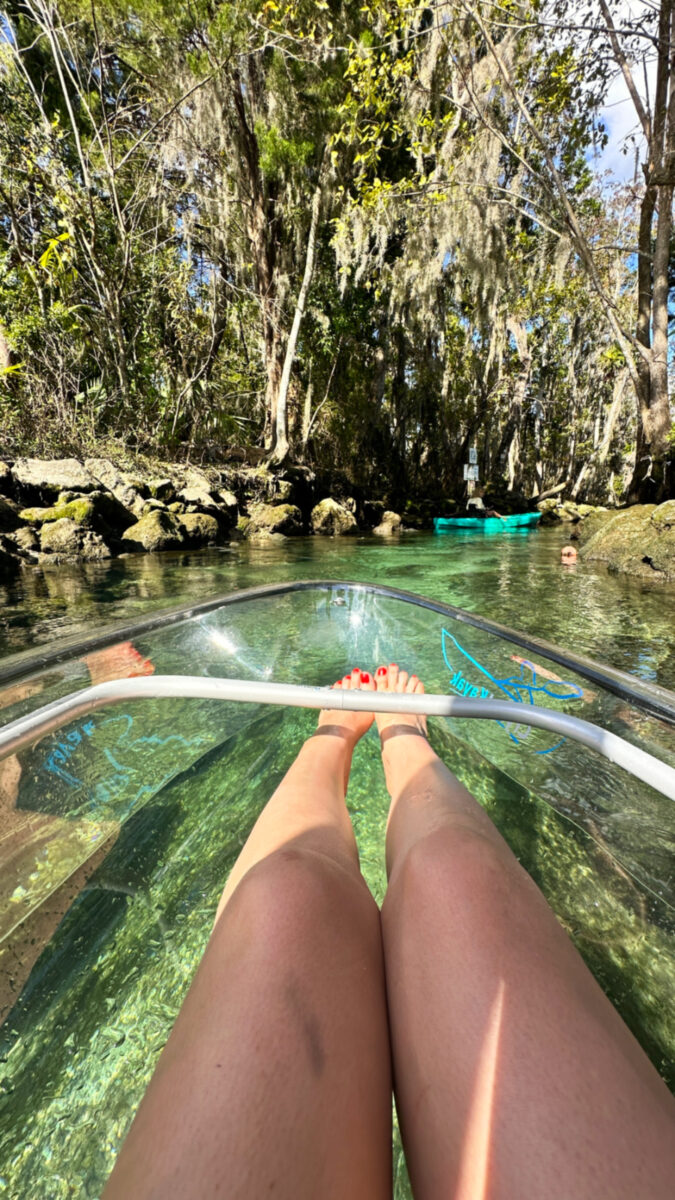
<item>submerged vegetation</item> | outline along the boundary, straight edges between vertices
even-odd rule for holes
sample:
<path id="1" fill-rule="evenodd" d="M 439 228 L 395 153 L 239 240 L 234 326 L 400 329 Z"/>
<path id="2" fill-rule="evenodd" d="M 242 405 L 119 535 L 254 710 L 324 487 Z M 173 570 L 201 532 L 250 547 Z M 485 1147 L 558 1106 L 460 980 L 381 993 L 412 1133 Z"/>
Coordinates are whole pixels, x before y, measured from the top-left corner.
<path id="1" fill-rule="evenodd" d="M 555 491 L 598 502 L 664 499 L 673 489 L 667 336 L 673 277 L 672 205 L 675 155 L 672 55 L 675 4 L 642 5 L 630 18 L 614 0 L 600 0 L 585 13 L 567 0 L 525 0 L 524 4 L 397 0 L 239 0 L 114 2 L 8 0 L 0 17 L 0 447 L 3 456 L 136 453 L 210 461 L 257 456 L 346 470 L 358 485 L 377 475 L 410 495 L 453 489 L 475 444 L 481 477 L 530 496 Z M 633 182 L 610 185 L 598 166 L 607 137 L 601 114 L 610 82 L 623 73 L 641 133 Z M 655 83 L 650 103 L 636 84 L 647 65 Z"/>

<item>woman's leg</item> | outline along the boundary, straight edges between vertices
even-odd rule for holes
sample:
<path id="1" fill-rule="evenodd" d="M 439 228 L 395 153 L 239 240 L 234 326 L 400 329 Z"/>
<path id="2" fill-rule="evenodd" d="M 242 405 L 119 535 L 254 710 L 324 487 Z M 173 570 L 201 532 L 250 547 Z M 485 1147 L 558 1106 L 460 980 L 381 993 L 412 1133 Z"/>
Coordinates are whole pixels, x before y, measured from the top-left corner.
<path id="1" fill-rule="evenodd" d="M 564 1200 L 664 1200 L 672 1196 L 675 1173 L 675 1106 L 668 1090 L 591 975 L 545 901 L 476 801 L 443 765 L 424 738 L 410 732 L 383 738 L 383 761 L 392 802 L 386 836 L 389 886 L 382 913 L 395 1090 L 415 1199 L 451 1197 L 455 1200 Z M 376 673 L 377 688 L 413 692 L 424 688 L 393 665 Z M 400 717 L 378 716 L 379 730 L 404 723 Z M 423 727 L 423 719 L 409 717 L 412 729 Z"/>
<path id="2" fill-rule="evenodd" d="M 230 876 L 206 952 L 105 1191 L 105 1200 L 158 1198 L 275 1197 L 299 1200 L 303 1197 L 374 1198 L 391 1195 L 391 1075 L 379 914 L 359 870 L 357 850 L 344 799 L 353 746 L 372 721 L 372 715 L 330 711 L 321 714 L 318 728 L 331 731 L 309 739 L 258 820 Z M 374 688 L 356 672 L 341 685 Z"/>

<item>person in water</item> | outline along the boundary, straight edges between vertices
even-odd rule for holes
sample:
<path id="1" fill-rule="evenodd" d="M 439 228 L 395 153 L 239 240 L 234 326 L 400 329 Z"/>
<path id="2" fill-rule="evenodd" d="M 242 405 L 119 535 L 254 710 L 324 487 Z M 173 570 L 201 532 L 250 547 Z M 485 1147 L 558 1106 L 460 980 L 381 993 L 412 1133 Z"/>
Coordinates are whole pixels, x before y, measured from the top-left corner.
<path id="1" fill-rule="evenodd" d="M 575 547 L 571 545 L 564 545 L 561 550 L 561 563 L 564 565 L 570 565 L 576 563 L 577 559 L 577 551 Z"/>
<path id="2" fill-rule="evenodd" d="M 227 881 L 207 949 L 108 1183 L 103 1199 L 254 1197 L 378 1200 L 392 1197 L 391 1094 L 393 1085 L 415 1200 L 570 1200 L 670 1200 L 675 1176 L 674 1102 L 667 1088 L 594 979 L 535 885 L 479 805 L 433 752 L 423 717 L 327 710 L 259 817 Z M 375 719 L 391 803 L 386 836 L 388 891 L 380 913 L 364 881 L 345 798 L 352 752 Z M 391 664 L 371 675 L 355 669 L 334 687 L 417 695 L 425 690 L 419 679 Z"/>

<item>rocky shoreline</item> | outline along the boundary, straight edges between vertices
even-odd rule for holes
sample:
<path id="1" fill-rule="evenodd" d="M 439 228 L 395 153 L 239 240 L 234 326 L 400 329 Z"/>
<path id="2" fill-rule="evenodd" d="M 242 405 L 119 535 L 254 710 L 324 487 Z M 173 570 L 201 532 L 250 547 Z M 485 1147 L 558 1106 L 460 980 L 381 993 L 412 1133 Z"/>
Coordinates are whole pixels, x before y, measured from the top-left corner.
<path id="1" fill-rule="evenodd" d="M 179 464 L 164 464 L 155 473 L 127 471 L 102 458 L 45 460 L 22 458 L 12 462 L 0 462 L 0 575 L 12 574 L 25 562 L 43 566 L 71 560 L 98 561 L 121 554 L 220 546 L 244 538 L 258 544 L 280 542 L 288 536 L 307 534 L 342 536 L 364 532 L 388 537 L 402 530 L 402 518 L 377 500 L 363 501 L 346 495 L 338 500 L 327 493 L 311 470 L 296 466 L 274 473 L 265 466 L 192 467 Z"/>
<path id="2" fill-rule="evenodd" d="M 401 514 L 388 507 L 385 500 L 365 498 L 344 479 L 319 479 L 309 467 L 291 466 L 273 472 L 265 465 L 230 464 L 198 467 L 174 463 L 155 464 L 154 469 L 125 469 L 104 458 L 46 460 L 22 458 L 9 462 L 0 460 L 0 577 L 11 577 L 26 563 L 46 567 L 65 561 L 100 561 L 122 554 L 222 546 L 245 538 L 255 544 L 274 544 L 296 535 L 341 536 L 368 533 L 389 538 L 407 530 L 432 528 L 433 517 L 457 509 L 453 501 L 409 501 Z M 556 497 L 528 503 L 521 496 L 517 502 L 518 511 L 535 505 L 542 514 L 542 525 L 568 524 L 570 539 L 580 542 L 580 560 L 606 563 L 608 570 L 660 582 L 675 583 L 675 502 L 609 510 Z M 502 497 L 488 497 L 488 502 L 505 511 Z"/>

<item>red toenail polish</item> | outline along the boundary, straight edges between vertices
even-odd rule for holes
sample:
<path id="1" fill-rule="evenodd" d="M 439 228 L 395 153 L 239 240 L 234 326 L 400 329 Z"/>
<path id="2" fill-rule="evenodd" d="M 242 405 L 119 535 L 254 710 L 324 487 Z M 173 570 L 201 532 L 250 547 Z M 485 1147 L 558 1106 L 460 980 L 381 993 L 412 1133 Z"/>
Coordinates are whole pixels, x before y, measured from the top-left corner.
<path id="1" fill-rule="evenodd" d="M 379 667 L 377 671 L 377 675 L 379 676 L 383 676 L 387 674 L 387 668 L 385 667 Z"/>
<path id="2" fill-rule="evenodd" d="M 366 683 L 370 682 L 370 674 L 367 672 L 360 672 L 360 677 L 361 683 Z"/>

